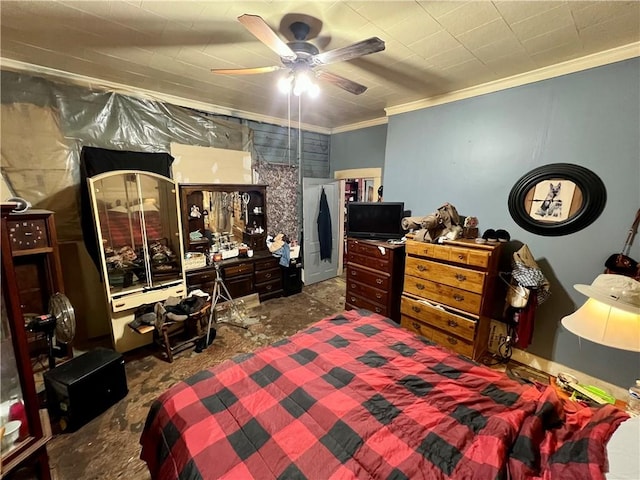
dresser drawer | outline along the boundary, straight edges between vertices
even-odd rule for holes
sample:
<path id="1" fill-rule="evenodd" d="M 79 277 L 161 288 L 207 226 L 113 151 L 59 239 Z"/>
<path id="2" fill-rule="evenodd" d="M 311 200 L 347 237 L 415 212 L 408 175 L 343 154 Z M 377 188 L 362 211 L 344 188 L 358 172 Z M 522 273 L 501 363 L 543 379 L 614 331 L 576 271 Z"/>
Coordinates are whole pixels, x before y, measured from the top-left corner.
<path id="1" fill-rule="evenodd" d="M 353 239 L 348 239 L 347 244 L 347 252 L 362 255 L 368 257 L 386 260 L 390 260 L 393 251 L 382 244 L 368 243 L 363 242 Z"/>
<path id="2" fill-rule="evenodd" d="M 267 270 L 275 268 L 278 268 L 279 264 L 279 258 L 271 256 L 267 258 L 255 261 L 255 271 Z"/>
<path id="3" fill-rule="evenodd" d="M 348 251 L 347 256 L 347 262 L 356 264 L 368 267 L 383 272 L 389 273 L 391 268 L 391 264 L 387 258 L 382 259 L 377 257 L 364 255 L 355 253 L 351 251 Z"/>
<path id="4" fill-rule="evenodd" d="M 347 264 L 347 283 L 354 280 L 367 285 L 387 291 L 389 288 L 389 275 L 383 273 L 356 267 L 350 264 Z"/>
<path id="5" fill-rule="evenodd" d="M 368 285 L 366 285 L 352 280 L 347 281 L 347 296 L 353 294 L 370 300 L 379 304 L 386 305 L 389 297 L 388 291 L 381 290 Z"/>
<path id="6" fill-rule="evenodd" d="M 403 295 L 401 301 L 401 314 L 412 317 L 424 323 L 455 335 L 473 343 L 476 329 L 477 321 L 469 319 L 440 307 L 439 309 L 435 306 Z"/>
<path id="7" fill-rule="evenodd" d="M 436 279 L 441 283 L 480 294 L 482 293 L 486 274 L 482 272 L 463 268 L 418 258 L 414 257 L 410 257 L 406 258 L 405 274 L 424 279 Z"/>
<path id="8" fill-rule="evenodd" d="M 422 242 L 411 241 L 407 241 L 406 248 L 407 254 L 430 258 L 481 268 L 487 268 L 490 263 L 490 259 L 492 251 L 479 248 L 468 248 L 446 245 L 431 244 Z"/>
<path id="9" fill-rule="evenodd" d="M 366 309 L 372 312 L 377 313 L 384 316 L 389 316 L 389 313 L 387 309 L 384 305 L 378 304 L 368 299 L 358 296 L 359 295 L 348 294 L 346 297 L 346 308 L 362 309 Z"/>
<path id="10" fill-rule="evenodd" d="M 444 304 L 474 314 L 479 314 L 481 309 L 482 299 L 481 295 L 464 290 L 428 280 L 414 277 L 410 275 L 406 275 L 404 281 L 404 291 L 427 299 L 435 302 Z"/>
<path id="11" fill-rule="evenodd" d="M 223 268 L 224 274 L 225 279 L 232 277 L 253 273 L 254 268 L 252 263 L 248 262 L 230 266 Z"/>
<path id="12" fill-rule="evenodd" d="M 183 298 L 186 294 L 186 287 L 183 282 L 169 287 L 129 294 L 126 294 L 121 297 L 116 297 L 112 298 L 112 303 L 111 307 L 113 312 L 121 312 L 139 307 L 143 305 L 153 304 L 164 301 L 169 297 Z"/>
<path id="13" fill-rule="evenodd" d="M 472 343 L 455 336 L 439 330 L 428 325 L 414 318 L 403 315 L 401 317 L 401 326 L 438 344 L 446 347 L 462 355 L 472 358 L 474 348 Z"/>
<path id="14" fill-rule="evenodd" d="M 281 279 L 281 270 L 277 265 L 276 267 L 268 270 L 257 270 L 255 273 L 255 281 L 257 284 L 265 282 L 268 282 Z"/>
<path id="15" fill-rule="evenodd" d="M 190 286 L 210 283 L 215 281 L 216 277 L 216 272 L 213 267 L 208 269 L 196 272 L 186 274 L 187 284 Z"/>
<path id="16" fill-rule="evenodd" d="M 256 288 L 261 298 L 269 294 L 274 294 L 282 292 L 282 281 L 280 277 L 277 277 L 267 282 L 263 283 L 256 284 Z"/>

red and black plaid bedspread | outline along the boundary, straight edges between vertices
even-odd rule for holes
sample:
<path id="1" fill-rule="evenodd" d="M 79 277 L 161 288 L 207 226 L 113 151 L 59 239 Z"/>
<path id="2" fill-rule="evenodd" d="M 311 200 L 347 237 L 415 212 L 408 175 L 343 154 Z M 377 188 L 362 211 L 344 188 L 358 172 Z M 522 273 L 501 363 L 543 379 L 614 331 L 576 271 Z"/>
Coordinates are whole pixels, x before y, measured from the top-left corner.
<path id="1" fill-rule="evenodd" d="M 626 414 L 608 406 L 597 410 L 583 409 L 561 422 L 566 415 L 551 387 L 542 392 L 531 386 L 523 386 L 504 375 L 432 345 L 381 316 L 351 310 L 324 320 L 287 339 L 201 372 L 171 388 L 152 404 L 141 439 L 141 458 L 147 462 L 153 478 L 168 479 L 272 479 L 448 479 L 553 478 L 572 479 L 604 478 L 605 443 Z"/>

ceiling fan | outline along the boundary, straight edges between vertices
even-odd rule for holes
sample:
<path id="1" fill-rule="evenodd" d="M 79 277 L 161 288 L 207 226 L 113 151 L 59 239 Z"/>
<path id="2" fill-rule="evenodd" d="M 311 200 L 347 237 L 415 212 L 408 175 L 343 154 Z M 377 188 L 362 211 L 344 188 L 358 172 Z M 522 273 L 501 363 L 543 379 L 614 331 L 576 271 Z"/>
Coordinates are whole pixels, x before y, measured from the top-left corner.
<path id="1" fill-rule="evenodd" d="M 306 23 L 301 21 L 293 22 L 289 27 L 295 40 L 287 43 L 276 34 L 260 16 L 247 14 L 237 17 L 245 28 L 270 49 L 280 56 L 282 65 L 251 68 L 229 69 L 211 69 L 214 74 L 239 75 L 246 75 L 267 73 L 285 69 L 290 69 L 289 79 L 294 82 L 299 74 L 308 74 L 333 84 L 355 95 L 360 95 L 366 91 L 367 87 L 356 82 L 332 73 L 314 69 L 326 65 L 349 60 L 380 51 L 385 50 L 385 42 L 378 37 L 374 37 L 340 48 L 320 53 L 317 47 L 306 40 L 311 27 Z"/>

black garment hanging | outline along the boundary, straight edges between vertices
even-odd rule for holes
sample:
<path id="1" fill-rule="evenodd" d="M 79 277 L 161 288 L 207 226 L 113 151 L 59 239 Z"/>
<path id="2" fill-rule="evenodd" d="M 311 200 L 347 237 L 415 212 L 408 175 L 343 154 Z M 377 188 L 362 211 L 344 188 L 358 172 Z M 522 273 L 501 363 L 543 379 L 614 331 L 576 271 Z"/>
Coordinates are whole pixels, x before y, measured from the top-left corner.
<path id="1" fill-rule="evenodd" d="M 133 170 L 151 172 L 171 178 L 171 165 L 174 159 L 169 153 L 153 153 L 111 150 L 86 146 L 82 148 L 80 159 L 80 175 L 81 226 L 85 245 L 90 256 L 100 272 L 100 257 L 89 193 L 87 178 L 106 172 L 118 170 Z"/>
<path id="2" fill-rule="evenodd" d="M 317 221 L 318 225 L 318 234 L 320 246 L 320 256 L 321 260 L 331 260 L 332 252 L 332 238 L 331 217 L 328 203 L 324 188 L 322 188 L 320 200 L 320 208 Z"/>

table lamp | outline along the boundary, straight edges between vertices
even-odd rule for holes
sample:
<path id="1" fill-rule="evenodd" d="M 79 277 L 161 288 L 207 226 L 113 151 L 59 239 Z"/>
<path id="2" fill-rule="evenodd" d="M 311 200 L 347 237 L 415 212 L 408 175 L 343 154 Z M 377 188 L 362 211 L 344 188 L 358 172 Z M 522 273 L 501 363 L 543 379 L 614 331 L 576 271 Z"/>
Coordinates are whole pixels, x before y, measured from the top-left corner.
<path id="1" fill-rule="evenodd" d="M 574 288 L 589 298 L 578 310 L 562 319 L 563 326 L 576 335 L 602 345 L 625 350 L 640 352 L 640 282 L 628 277 L 615 274 L 601 274 L 589 285 L 576 284 Z M 640 399 L 638 395 L 640 384 L 640 380 L 636 380 L 636 386 L 629 389 L 629 397 L 627 411 L 635 416 L 640 414 Z"/>
<path id="2" fill-rule="evenodd" d="M 615 348 L 632 351 L 640 352 L 640 283 L 632 278 L 615 274 L 600 274 L 590 285 L 574 284 L 575 289 L 589 298 L 578 310 L 562 319 L 563 326 L 576 335 L 596 343 Z"/>

